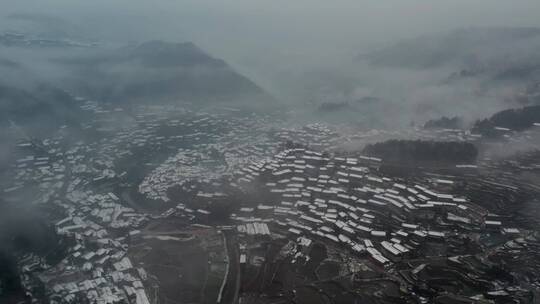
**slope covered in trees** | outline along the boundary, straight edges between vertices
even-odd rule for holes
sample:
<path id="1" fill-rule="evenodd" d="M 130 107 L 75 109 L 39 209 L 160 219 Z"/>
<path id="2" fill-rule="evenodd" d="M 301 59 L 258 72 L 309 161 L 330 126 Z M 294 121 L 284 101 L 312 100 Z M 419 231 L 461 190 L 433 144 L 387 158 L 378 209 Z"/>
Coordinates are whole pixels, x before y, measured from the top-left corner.
<path id="1" fill-rule="evenodd" d="M 522 131 L 532 127 L 536 123 L 540 123 L 540 106 L 529 106 L 519 109 L 510 109 L 498 112 L 493 115 L 489 118 L 477 121 L 471 131 L 487 136 L 495 136 L 500 133 L 494 128 L 498 127 L 507 128 L 516 131 Z"/>
<path id="2" fill-rule="evenodd" d="M 478 150 L 473 144 L 465 142 L 443 142 L 433 141 L 411 140 L 389 140 L 384 142 L 372 144 L 365 147 L 364 152 L 368 155 L 379 157 L 386 161 L 407 162 L 442 162 L 459 163 L 474 162 L 478 154 Z"/>

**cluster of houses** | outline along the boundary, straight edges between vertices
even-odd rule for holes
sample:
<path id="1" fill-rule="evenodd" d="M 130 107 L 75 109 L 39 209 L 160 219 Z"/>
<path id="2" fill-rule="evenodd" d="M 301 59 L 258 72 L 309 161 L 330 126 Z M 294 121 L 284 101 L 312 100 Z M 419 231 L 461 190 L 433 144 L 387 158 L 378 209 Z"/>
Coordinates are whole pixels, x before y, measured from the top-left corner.
<path id="1" fill-rule="evenodd" d="M 148 221 L 148 216 L 138 212 L 128 206 L 108 185 L 115 185 L 124 174 L 117 172 L 114 160 L 129 153 L 134 146 L 151 144 L 155 138 L 151 127 L 144 126 L 130 130 L 119 130 L 113 137 L 105 137 L 97 141 L 80 141 L 68 146 L 62 132 L 48 140 L 21 142 L 18 148 L 26 154 L 14 163 L 14 184 L 4 190 L 5 195 L 19 195 L 30 189 L 36 189 L 37 204 L 47 204 L 49 210 L 53 210 L 52 218 L 57 218 L 54 228 L 63 241 L 59 246 L 66 246 L 64 258 L 57 265 L 48 265 L 44 259 L 30 255 L 19 260 L 22 282 L 28 293 L 36 299 L 44 298 L 51 303 L 95 303 L 100 304 L 127 303 L 146 304 L 150 302 L 144 285 L 148 278 L 144 269 L 132 264 L 128 255 L 129 243 L 141 233 L 137 230 Z M 107 115 L 111 113 L 89 102 L 82 105 L 86 110 L 93 111 L 97 115 Z"/>
<path id="2" fill-rule="evenodd" d="M 105 136 L 99 136 L 92 140 L 82 140 L 72 143 L 67 132 L 61 132 L 46 140 L 21 142 L 18 147 L 22 155 L 13 166 L 13 178 L 3 190 L 4 195 L 20 195 L 32 188 L 36 190 L 36 203 L 50 206 L 54 214 L 50 217 L 59 218 L 54 225 L 57 233 L 70 243 L 66 257 L 57 265 L 47 265 L 42 260 L 30 258 L 20 260 L 25 284 L 30 294 L 35 290 L 45 290 L 44 297 L 56 303 L 139 303 L 143 304 L 149 301 L 144 288 L 145 276 L 140 275 L 145 271 L 132 265 L 127 254 L 130 241 L 141 233 L 137 230 L 147 222 L 148 216 L 133 209 L 128 202 L 112 189 L 130 179 L 121 160 L 137 158 L 136 151 L 142 151 L 142 156 L 158 151 L 176 151 L 170 159 L 161 164 L 131 162 L 132 167 L 153 166 L 158 168 L 141 183 L 139 190 L 150 197 L 167 200 L 163 192 L 180 178 L 184 180 L 211 180 L 254 160 L 270 156 L 276 147 L 275 140 L 265 133 L 268 129 L 268 119 L 263 117 L 238 117 L 234 118 L 201 112 L 192 112 L 179 107 L 144 107 L 137 110 L 134 119 L 123 120 L 125 116 L 122 109 L 108 109 L 95 102 L 82 100 L 81 108 L 93 114 L 94 119 L 82 126 L 90 132 L 100 132 Z M 208 216 L 208 212 L 199 208 L 194 214 L 200 217 Z M 144 190 L 146 181 L 152 186 Z M 166 167 L 165 174 L 156 174 Z M 154 182 L 151 177 L 160 175 Z"/>
<path id="3" fill-rule="evenodd" d="M 38 259 L 27 258 L 20 261 L 29 291 L 36 282 L 34 273 L 38 273 L 39 283 L 45 286 L 46 296 L 53 303 L 130 303 L 145 304 L 149 302 L 144 286 L 147 279 L 144 269 L 132 264 L 127 254 L 130 241 L 141 233 L 137 230 L 147 222 L 148 216 L 133 209 L 111 186 L 129 180 L 129 167 L 149 166 L 154 169 L 135 185 L 140 193 L 151 199 L 170 201 L 166 191 L 177 184 L 181 186 L 191 181 L 214 182 L 225 176 L 231 177 L 230 185 L 246 192 L 257 192 L 258 202 L 240 207 L 230 218 L 238 223 L 237 232 L 259 237 L 268 237 L 273 230 L 288 233 L 292 239 L 303 240 L 317 239 L 349 248 L 352 252 L 370 257 L 374 263 L 386 267 L 406 257 L 415 257 L 423 254 L 418 250 L 427 242 L 440 242 L 484 230 L 518 236 L 521 232 L 476 203 L 465 198 L 443 193 L 453 184 L 451 180 L 437 179 L 427 184 L 421 181 L 400 181 L 381 176 L 376 169 L 382 160 L 372 157 L 340 157 L 317 151 L 332 151 L 346 141 L 355 141 L 358 132 L 345 134 L 323 124 L 286 128 L 269 117 L 216 114 L 189 111 L 179 107 L 147 106 L 136 110 L 134 119 L 123 120 L 123 109 L 107 109 L 95 102 L 85 101 L 81 107 L 95 115 L 95 119 L 82 127 L 108 135 L 67 145 L 62 132 L 47 140 L 21 142 L 18 148 L 25 153 L 13 165 L 13 180 L 3 189 L 4 195 L 16 195 L 31 188 L 37 190 L 36 203 L 50 203 L 61 215 L 54 225 L 58 234 L 71 242 L 67 255 L 58 265 L 48 266 Z M 475 135 L 461 130 L 441 130 L 435 132 L 417 131 L 416 137 L 472 141 L 479 139 Z M 179 203 L 178 211 L 189 212 L 192 218 L 207 218 L 210 212 L 203 209 L 190 209 Z M 199 191 L 198 200 L 221 199 L 224 193 Z M 153 163 L 153 153 L 169 155 L 164 161 Z M 310 148 L 282 148 L 285 142 L 301 144 Z M 150 157 L 134 163 L 137 157 Z M 365 136 L 381 136 L 372 132 Z M 120 161 L 128 159 L 127 166 Z"/>
<path id="4" fill-rule="evenodd" d="M 136 229 L 142 226 L 148 220 L 147 216 L 125 206 L 117 195 L 112 192 L 98 193 L 85 186 L 92 178 L 86 179 L 81 175 L 72 174 L 72 179 L 67 180 L 62 190 L 64 198 L 55 197 L 51 203 L 61 210 L 65 217 L 55 222 L 56 233 L 64 239 L 64 244 L 69 244 L 62 262 L 50 267 L 43 262 L 36 264 L 34 260 L 22 260 L 20 264 L 26 279 L 25 284 L 28 290 L 38 295 L 34 290 L 43 290 L 46 294 L 38 296 L 48 298 L 50 303 L 97 303 L 101 304 L 126 303 L 149 304 L 143 282 L 147 279 L 146 272 L 141 268 L 134 267 L 127 255 L 128 246 L 131 238 L 136 237 Z"/>
<path id="5" fill-rule="evenodd" d="M 287 231 L 294 238 L 305 236 L 335 243 L 347 247 L 351 250 L 360 254 L 367 254 L 379 265 L 388 266 L 404 257 L 416 256 L 422 254 L 416 250 L 427 241 L 443 241 L 485 229 L 507 233 L 520 233 L 517 229 L 505 226 L 502 222 L 491 218 L 487 210 L 465 198 L 436 191 L 424 184 L 414 183 L 401 183 L 389 178 L 380 176 L 370 167 L 381 160 L 367 157 L 332 157 L 304 148 L 286 149 L 277 154 L 274 159 L 248 167 L 251 173 L 239 179 L 250 181 L 262 181 L 263 185 L 258 191 L 263 202 L 255 206 L 245 206 L 231 217 L 241 223 L 242 227 L 247 223 L 268 222 L 274 228 Z M 430 184 L 445 187 L 454 182 L 448 180 L 437 179 Z M 240 180 L 239 185 L 247 185 Z"/>
<path id="6" fill-rule="evenodd" d="M 64 239 L 63 243 L 69 245 L 65 256 L 61 262 L 53 266 L 48 266 L 43 263 L 37 265 L 31 260 L 27 262 L 21 260 L 21 268 L 28 278 L 27 285 L 28 290 L 44 290 L 46 298 L 52 303 L 97 303 L 101 304 L 124 303 L 132 303 L 143 304 L 149 303 L 143 283 L 148 278 L 144 269 L 135 267 L 131 262 L 127 254 L 128 247 L 133 238 L 137 237 L 137 228 L 145 224 L 148 219 L 146 215 L 136 212 L 131 208 L 125 207 L 118 196 L 111 192 L 103 194 L 97 194 L 89 190 L 84 191 L 76 188 L 81 182 L 77 179 L 68 184 L 65 200 L 55 200 L 55 206 L 63 207 L 66 217 L 55 223 L 56 233 Z M 37 273 L 38 280 L 32 279 L 36 269 L 41 269 Z"/>

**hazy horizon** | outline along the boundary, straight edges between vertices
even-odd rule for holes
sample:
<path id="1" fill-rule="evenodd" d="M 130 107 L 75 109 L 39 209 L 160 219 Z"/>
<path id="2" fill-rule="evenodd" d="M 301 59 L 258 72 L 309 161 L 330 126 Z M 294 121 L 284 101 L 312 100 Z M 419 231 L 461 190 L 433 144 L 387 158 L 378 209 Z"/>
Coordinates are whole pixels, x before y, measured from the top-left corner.
<path id="1" fill-rule="evenodd" d="M 0 0 L 0 150 L 0 304 L 106 304 L 212 303 L 229 304 L 389 304 L 465 304 L 540 303 L 540 41 L 540 0 L 261 0 L 87 0 Z"/>
<path id="2" fill-rule="evenodd" d="M 390 45 L 400 40 L 459 28 L 482 27 L 531 27 L 540 26 L 540 19 L 536 17 L 540 7 L 540 2 L 532 0 L 506 1 L 494 0 L 458 1 L 445 1 L 413 0 L 408 1 L 340 0 L 331 2 L 316 0 L 278 1 L 255 1 L 242 0 L 221 2 L 208 0 L 170 1 L 160 1 L 149 5 L 147 1 L 76 1 L 49 0 L 45 1 L 19 1 L 3 7 L 3 15 L 22 14 L 33 14 L 60 18 L 67 21 L 66 25 L 75 25 L 65 31 L 104 41 L 117 41 L 121 43 L 159 39 L 181 42 L 190 40 L 217 58 L 224 59 L 234 67 L 270 91 L 278 91 L 280 78 L 288 74 L 347 63 L 356 55 Z"/>

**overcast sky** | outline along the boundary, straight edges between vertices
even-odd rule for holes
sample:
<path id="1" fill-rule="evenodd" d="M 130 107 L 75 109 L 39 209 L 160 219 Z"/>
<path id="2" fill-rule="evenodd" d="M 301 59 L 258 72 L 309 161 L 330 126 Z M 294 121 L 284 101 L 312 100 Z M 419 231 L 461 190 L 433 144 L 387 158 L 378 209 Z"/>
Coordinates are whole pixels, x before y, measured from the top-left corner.
<path id="1" fill-rule="evenodd" d="M 332 64 L 336 61 L 349 60 L 356 55 L 401 39 L 428 33 L 467 27 L 500 26 L 540 26 L 540 0 L 534 0 L 91 0 L 87 1 L 71 0 L 1 0 L 2 14 L 22 13 L 45 14 L 67 18 L 89 34 L 101 39 L 140 41 L 150 39 L 165 39 L 175 41 L 191 40 L 215 56 L 223 58 L 240 70 L 264 85 L 265 79 L 292 65 L 299 67 L 320 64 Z"/>
<path id="2" fill-rule="evenodd" d="M 2 0 L 2 11 L 6 14 L 22 12 L 64 16 L 96 31 L 97 35 L 110 37 L 116 35 L 135 40 L 151 37 L 186 40 L 191 40 L 238 60 L 253 51 L 268 50 L 286 53 L 353 52 L 364 45 L 375 45 L 428 32 L 441 31 L 459 27 L 482 26 L 540 26 L 540 1 L 536 0 L 333 0 L 114 0 L 75 1 L 71 0 Z"/>

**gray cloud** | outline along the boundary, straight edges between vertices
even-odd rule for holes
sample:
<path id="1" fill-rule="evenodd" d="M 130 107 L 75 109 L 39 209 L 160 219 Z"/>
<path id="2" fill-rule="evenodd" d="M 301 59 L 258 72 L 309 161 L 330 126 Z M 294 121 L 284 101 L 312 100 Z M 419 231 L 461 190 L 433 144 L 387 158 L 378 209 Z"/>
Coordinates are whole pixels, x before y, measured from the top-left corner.
<path id="1" fill-rule="evenodd" d="M 299 69 L 317 62 L 339 60 L 402 38 L 408 38 L 431 32 L 444 31 L 459 27 L 482 26 L 539 26 L 540 2 L 533 0 L 504 1 L 500 0 L 461 0 L 443 1 L 421 0 L 338 0 L 334 1 L 320 0 L 269 1 L 233 0 L 224 1 L 204 0 L 167 0 L 149 1 L 145 0 L 89 1 L 49 0 L 42 1 L 24 0 L 4 2 L 2 9 L 4 15 L 19 13 L 36 13 L 60 16 L 99 38 L 137 40 L 152 38 L 176 40 L 191 40 L 263 81 L 279 75 L 281 70 L 271 71 L 270 67 L 292 65 Z"/>
<path id="2" fill-rule="evenodd" d="M 536 0 L 447 0 L 443 1 L 423 0 L 338 0 L 334 1 L 320 0 L 269 1 L 235 0 L 220 1 L 210 0 L 118 0 L 114 1 L 24 0 L 2 5 L 4 18 L 0 21 L 1 28 L 11 28 L 21 23 L 5 17 L 16 15 L 28 21 L 30 15 L 47 17 L 33 18 L 32 25 L 37 29 L 50 27 L 56 29 L 69 23 L 68 35 L 95 39 L 107 44 L 123 44 L 127 42 L 160 39 L 172 41 L 192 41 L 215 57 L 221 58 L 279 98 L 293 104 L 303 105 L 314 100 L 307 91 L 326 93 L 318 99 L 339 97 L 352 99 L 375 94 L 384 95 L 393 102 L 374 110 L 387 111 L 401 105 L 402 101 L 408 102 L 408 110 L 414 112 L 419 105 L 424 105 L 429 117 L 447 113 L 441 109 L 434 107 L 430 110 L 430 103 L 441 101 L 448 104 L 454 99 L 474 99 L 481 102 L 457 109 L 454 114 L 482 112 L 484 103 L 505 96 L 477 96 L 470 94 L 474 87 L 469 83 L 455 87 L 433 83 L 446 77 L 445 73 L 455 72 L 455 66 L 428 72 L 411 71 L 400 69 L 374 69 L 360 65 L 351 66 L 352 59 L 359 55 L 394 44 L 396 41 L 432 33 L 440 33 L 458 28 L 481 27 L 495 27 L 540 26 L 540 2 Z M 412 115 L 403 117 L 403 121 L 414 119 Z M 63 20 L 54 22 L 54 17 Z"/>

